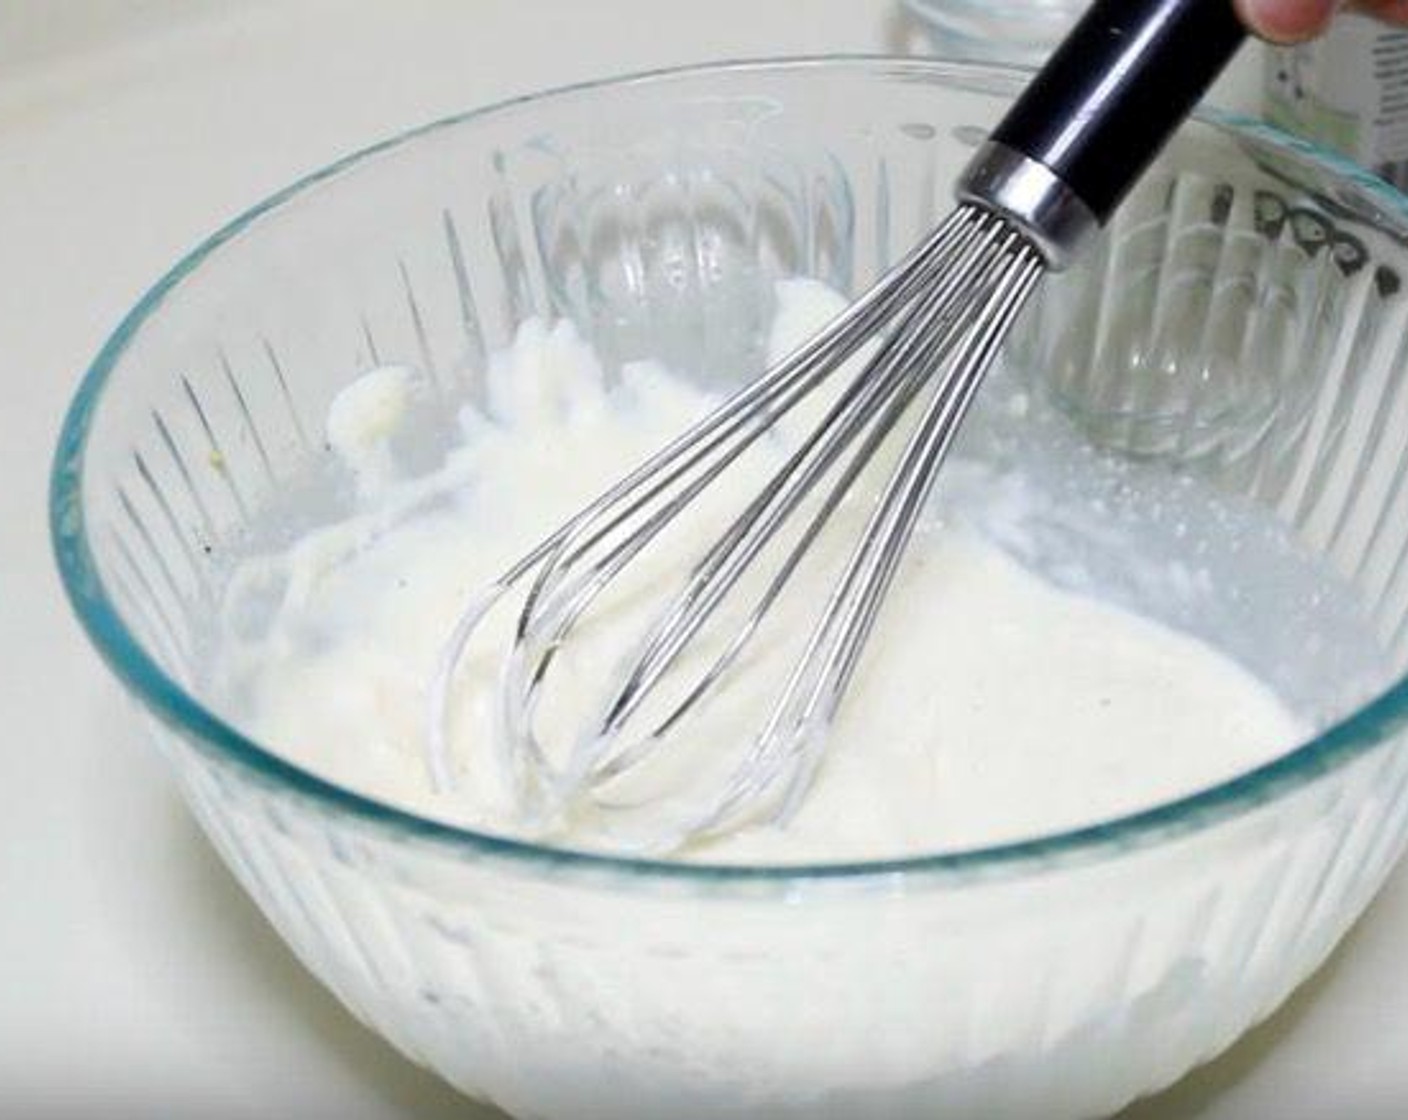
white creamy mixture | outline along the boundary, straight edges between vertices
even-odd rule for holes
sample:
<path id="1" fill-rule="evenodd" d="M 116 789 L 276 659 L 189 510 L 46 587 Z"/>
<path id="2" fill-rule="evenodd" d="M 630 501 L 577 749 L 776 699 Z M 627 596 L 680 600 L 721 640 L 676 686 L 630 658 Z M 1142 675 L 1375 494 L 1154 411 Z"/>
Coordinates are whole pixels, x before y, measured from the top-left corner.
<path id="1" fill-rule="evenodd" d="M 568 324 L 527 323 L 512 348 L 494 359 L 483 410 L 464 413 L 462 444 L 431 478 L 401 480 L 394 445 L 423 390 L 413 370 L 374 370 L 343 393 L 328 416 L 328 441 L 350 469 L 361 513 L 282 552 L 247 561 L 232 580 L 217 682 L 255 735 L 308 768 L 363 792 L 441 819 L 505 832 L 516 826 L 495 779 L 481 707 L 490 664 L 485 653 L 465 667 L 453 728 L 462 789 L 434 793 L 425 765 L 426 689 L 442 644 L 466 598 L 571 510 L 678 430 L 709 403 L 703 394 L 654 366 L 630 367 L 610 392 L 596 359 Z M 794 862 L 879 857 L 981 846 L 1109 819 L 1225 779 L 1287 749 L 1307 730 L 1261 682 L 1217 650 L 1119 607 L 1055 587 L 1024 568 L 971 527 L 956 520 L 920 531 L 848 700 L 811 793 L 790 825 L 746 827 L 685 851 L 683 857 L 722 861 Z M 833 311 L 836 297 L 813 283 L 782 284 L 773 349 L 784 349 Z M 581 847 L 603 842 L 586 826 L 558 839 Z M 797 599 L 816 604 L 827 592 L 819 576 Z M 750 727 L 736 727 L 731 738 L 741 745 Z M 487 645 L 503 640 L 505 620 Z"/>

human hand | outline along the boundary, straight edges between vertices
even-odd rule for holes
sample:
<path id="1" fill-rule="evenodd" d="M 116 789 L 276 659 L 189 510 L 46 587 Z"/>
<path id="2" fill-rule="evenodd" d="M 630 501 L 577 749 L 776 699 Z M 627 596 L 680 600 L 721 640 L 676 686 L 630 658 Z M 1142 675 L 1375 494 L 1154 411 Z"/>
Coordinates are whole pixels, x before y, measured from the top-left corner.
<path id="1" fill-rule="evenodd" d="M 1408 27 L 1408 0 L 1349 0 L 1348 4 L 1340 0 L 1233 0 L 1242 19 L 1255 34 L 1269 41 L 1282 44 L 1300 42 L 1316 37 L 1326 30 L 1337 11 L 1342 8 L 1370 15 L 1392 24 Z"/>

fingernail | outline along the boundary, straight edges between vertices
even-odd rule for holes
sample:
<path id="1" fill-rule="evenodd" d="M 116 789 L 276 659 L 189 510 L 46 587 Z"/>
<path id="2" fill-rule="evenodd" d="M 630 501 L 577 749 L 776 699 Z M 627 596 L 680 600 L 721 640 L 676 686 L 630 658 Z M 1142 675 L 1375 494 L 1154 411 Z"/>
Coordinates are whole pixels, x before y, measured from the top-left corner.
<path id="1" fill-rule="evenodd" d="M 1336 0 L 1235 0 L 1242 19 L 1254 33 L 1274 43 L 1285 44 L 1301 42 L 1319 35 L 1329 24 L 1337 7 Z"/>

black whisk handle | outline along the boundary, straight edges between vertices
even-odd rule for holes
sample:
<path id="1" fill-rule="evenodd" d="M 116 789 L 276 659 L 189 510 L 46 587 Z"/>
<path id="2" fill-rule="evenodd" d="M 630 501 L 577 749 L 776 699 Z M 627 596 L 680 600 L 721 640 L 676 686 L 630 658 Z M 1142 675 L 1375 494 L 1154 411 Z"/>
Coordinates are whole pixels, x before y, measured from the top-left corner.
<path id="1" fill-rule="evenodd" d="M 1096 0 L 992 134 L 992 141 L 1045 166 L 1086 205 L 1101 225 L 1230 61 L 1247 36 L 1229 0 Z"/>

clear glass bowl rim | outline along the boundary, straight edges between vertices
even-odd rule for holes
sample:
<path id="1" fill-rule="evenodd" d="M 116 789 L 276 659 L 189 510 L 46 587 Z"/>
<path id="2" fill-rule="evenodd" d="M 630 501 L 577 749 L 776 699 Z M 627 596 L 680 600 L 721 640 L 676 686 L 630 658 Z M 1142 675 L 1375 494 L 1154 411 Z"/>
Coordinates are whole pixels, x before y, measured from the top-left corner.
<path id="1" fill-rule="evenodd" d="M 65 592 L 91 641 L 122 683 L 167 725 L 218 757 L 235 762 L 265 782 L 414 841 L 457 849 L 468 856 L 503 860 L 537 870 L 729 887 L 773 881 L 786 886 L 824 880 L 936 879 L 948 884 L 992 880 L 1108 858 L 1207 828 L 1285 797 L 1381 745 L 1408 723 L 1408 675 L 1297 749 L 1236 777 L 1162 804 L 1110 821 L 989 847 L 884 860 L 774 865 L 688 863 L 572 850 L 490 834 L 424 817 L 339 785 L 287 761 L 215 715 L 165 673 L 124 623 L 98 573 L 87 538 L 82 493 L 87 435 L 109 379 L 136 333 L 159 312 L 167 296 L 196 271 L 211 254 L 299 195 L 364 161 L 441 130 L 494 114 L 630 85 L 723 75 L 836 69 L 1018 88 L 1030 75 L 1019 67 L 880 55 L 829 55 L 719 62 L 662 69 L 574 84 L 493 103 L 423 124 L 363 148 L 294 182 L 245 211 L 194 248 L 152 286 L 121 321 L 87 369 L 62 424 L 50 475 L 49 516 L 52 543 Z M 1205 106 L 1195 118 L 1226 133 L 1249 137 L 1359 193 L 1408 237 L 1408 198 L 1350 161 L 1253 118 Z"/>

